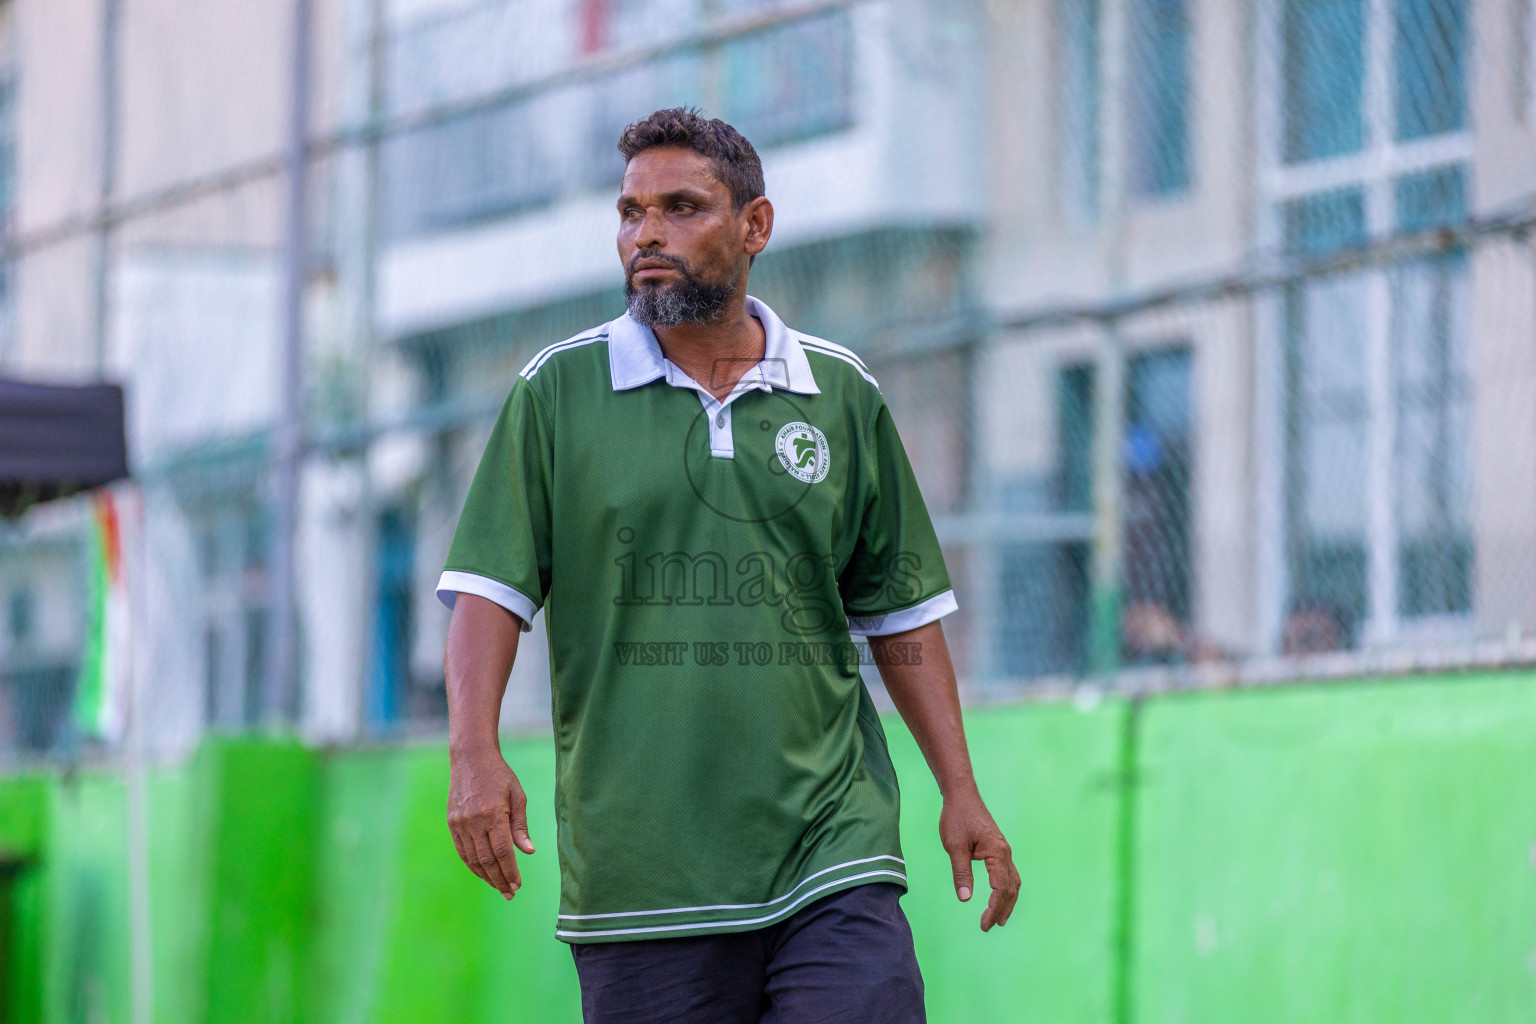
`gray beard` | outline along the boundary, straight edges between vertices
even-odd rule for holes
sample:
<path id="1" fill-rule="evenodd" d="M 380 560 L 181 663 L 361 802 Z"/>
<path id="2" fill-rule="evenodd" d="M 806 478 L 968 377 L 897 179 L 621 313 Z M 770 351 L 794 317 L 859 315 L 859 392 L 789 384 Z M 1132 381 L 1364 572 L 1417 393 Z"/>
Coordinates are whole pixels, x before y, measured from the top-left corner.
<path id="1" fill-rule="evenodd" d="M 647 286 L 638 288 L 626 279 L 625 294 L 629 314 L 636 321 L 651 327 L 671 327 L 686 323 L 709 323 L 719 319 L 736 290 L 733 282 L 720 285 L 704 284 L 686 277 L 682 282 L 660 287 Z"/>

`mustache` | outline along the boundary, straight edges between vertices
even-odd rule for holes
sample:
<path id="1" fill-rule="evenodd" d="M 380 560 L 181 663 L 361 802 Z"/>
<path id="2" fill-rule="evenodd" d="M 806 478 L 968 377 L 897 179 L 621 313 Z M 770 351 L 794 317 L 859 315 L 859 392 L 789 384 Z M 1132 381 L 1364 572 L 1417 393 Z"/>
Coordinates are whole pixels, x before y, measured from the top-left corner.
<path id="1" fill-rule="evenodd" d="M 686 259 L 659 251 L 653 251 L 637 250 L 626 267 L 627 276 L 632 277 L 636 272 L 638 263 L 642 260 L 651 260 L 660 261 L 667 264 L 691 280 L 694 276 L 691 267 Z"/>

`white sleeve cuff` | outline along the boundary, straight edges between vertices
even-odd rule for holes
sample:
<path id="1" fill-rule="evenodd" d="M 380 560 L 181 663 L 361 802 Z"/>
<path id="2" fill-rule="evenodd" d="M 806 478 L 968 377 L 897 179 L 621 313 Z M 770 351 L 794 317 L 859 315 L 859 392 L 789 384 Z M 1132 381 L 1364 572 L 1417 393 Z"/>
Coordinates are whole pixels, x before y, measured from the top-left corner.
<path id="1" fill-rule="evenodd" d="M 912 607 L 884 614 L 849 617 L 849 632 L 854 635 L 877 636 L 900 632 L 922 626 L 956 610 L 958 606 L 952 590 L 947 590 Z"/>
<path id="2" fill-rule="evenodd" d="M 476 574 L 458 571 L 444 571 L 435 590 L 438 598 L 449 610 L 453 608 L 458 593 L 468 593 L 490 600 L 519 617 L 522 632 L 532 631 L 531 620 L 539 606 L 525 594 L 496 580 Z"/>

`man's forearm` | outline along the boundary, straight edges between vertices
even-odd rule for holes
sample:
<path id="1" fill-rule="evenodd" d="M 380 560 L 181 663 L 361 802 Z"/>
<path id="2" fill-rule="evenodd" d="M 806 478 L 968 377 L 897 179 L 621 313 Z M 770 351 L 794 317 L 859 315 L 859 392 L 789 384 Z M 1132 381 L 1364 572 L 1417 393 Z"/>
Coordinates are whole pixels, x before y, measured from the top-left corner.
<path id="1" fill-rule="evenodd" d="M 519 618 L 489 600 L 461 592 L 456 600 L 445 648 L 445 673 L 449 719 L 450 782 L 447 805 L 448 824 L 458 855 L 472 871 L 511 900 L 522 882 L 515 851 L 534 853 L 526 816 L 526 795 L 516 777 L 501 755 L 497 728 L 501 703 L 515 656 L 521 627 Z"/>
<path id="2" fill-rule="evenodd" d="M 519 618 L 493 602 L 472 594 L 459 594 L 451 617 L 445 651 L 445 682 L 448 707 L 450 756 L 468 756 L 499 749 L 497 726 L 506 685 L 515 658 L 521 627 Z"/>
<path id="3" fill-rule="evenodd" d="M 957 684 L 940 622 L 936 620 L 911 630 L 870 638 L 871 648 L 889 696 L 916 740 L 945 798 L 975 792 L 976 786 L 963 729 Z"/>
<path id="4" fill-rule="evenodd" d="M 982 931 L 1007 923 L 1021 887 L 1019 873 L 1013 863 L 1011 847 L 982 801 L 974 776 L 964 733 L 957 683 L 939 621 L 915 629 L 870 639 L 887 691 L 921 749 L 944 797 L 939 826 L 940 837 L 951 861 L 956 895 L 962 901 L 970 900 L 973 890 L 972 861 L 984 861 L 992 893 L 979 921 Z"/>

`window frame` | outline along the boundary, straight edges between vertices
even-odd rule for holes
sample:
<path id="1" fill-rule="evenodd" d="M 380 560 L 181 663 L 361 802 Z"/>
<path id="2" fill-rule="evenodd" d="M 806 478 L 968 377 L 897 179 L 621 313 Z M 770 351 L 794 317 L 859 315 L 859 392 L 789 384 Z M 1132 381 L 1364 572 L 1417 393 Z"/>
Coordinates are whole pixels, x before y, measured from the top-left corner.
<path id="1" fill-rule="evenodd" d="M 197 555 L 197 585 L 192 604 L 198 633 L 202 730 L 209 732 L 238 731 L 260 724 L 264 686 L 265 630 L 269 628 L 270 596 L 267 589 L 266 510 L 255 496 L 238 494 L 228 499 L 196 502 L 186 513 Z M 217 659 L 210 647 L 210 638 L 219 641 Z"/>
<path id="2" fill-rule="evenodd" d="M 1128 199 L 1139 204 L 1174 202 L 1191 196 L 1197 186 L 1195 133 L 1198 47 L 1197 24 L 1198 11 L 1193 0 L 1120 0 L 1124 34 L 1121 76 L 1126 94 L 1121 98 L 1124 141 L 1123 190 Z M 1141 107 L 1149 93 L 1143 75 L 1163 70 L 1152 65 L 1164 57 L 1157 40 L 1149 38 L 1159 14 L 1154 9 L 1161 5 L 1178 8 L 1180 49 L 1178 56 L 1178 152 L 1175 170 L 1169 170 L 1155 153 L 1144 152 L 1142 147 L 1149 144 L 1158 148 L 1152 123 L 1168 116 L 1166 111 Z M 1161 181 L 1161 174 L 1172 174 L 1172 180 Z"/>
<path id="3" fill-rule="evenodd" d="M 1254 148 L 1257 158 L 1256 236 L 1261 252 L 1278 253 L 1285 249 L 1285 208 L 1289 202 L 1328 192 L 1358 188 L 1363 196 L 1366 240 L 1387 238 L 1397 230 L 1396 182 L 1408 175 L 1459 165 L 1470 175 L 1475 154 L 1470 99 L 1459 130 L 1402 141 L 1397 139 L 1394 44 L 1396 0 L 1364 0 L 1362 109 L 1364 124 L 1362 147 L 1354 152 L 1296 163 L 1285 162 L 1285 100 L 1284 0 L 1264 0 L 1255 19 L 1255 65 L 1258 81 L 1274 87 L 1255 89 Z M 1371 266 L 1360 272 L 1366 330 L 1367 444 L 1366 609 L 1356 647 L 1363 649 L 1471 639 L 1475 633 L 1475 596 L 1467 612 L 1406 617 L 1400 610 L 1397 438 L 1398 406 L 1393 344 L 1393 283 L 1390 269 Z M 1267 654 L 1279 653 L 1291 592 L 1286 482 L 1288 458 L 1285 291 L 1279 290 L 1256 297 L 1255 424 L 1258 457 L 1256 506 L 1259 649 Z M 1469 323 L 1452 326 L 1463 339 L 1469 337 Z"/>

